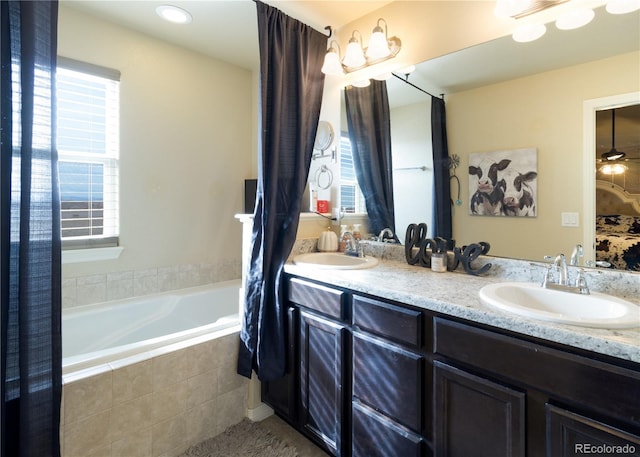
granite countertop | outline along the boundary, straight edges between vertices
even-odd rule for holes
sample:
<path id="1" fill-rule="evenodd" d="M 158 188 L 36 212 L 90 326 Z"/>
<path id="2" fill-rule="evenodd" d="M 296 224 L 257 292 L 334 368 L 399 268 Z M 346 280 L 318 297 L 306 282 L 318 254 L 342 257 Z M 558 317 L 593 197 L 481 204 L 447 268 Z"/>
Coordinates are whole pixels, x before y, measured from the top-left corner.
<path id="1" fill-rule="evenodd" d="M 313 268 L 296 265 L 290 262 L 285 265 L 285 272 L 302 277 L 408 304 L 428 310 L 565 345 L 640 363 L 640 328 L 620 330 L 616 329 L 599 329 L 560 324 L 525 318 L 482 304 L 477 293 L 485 284 L 522 279 L 507 276 L 474 276 L 459 272 L 438 273 L 394 259 L 387 259 L 383 257 L 375 268 L 359 270 L 337 270 Z M 640 304 L 637 278 L 632 276 L 631 292 L 625 289 L 626 293 L 618 294 L 630 301 Z"/>

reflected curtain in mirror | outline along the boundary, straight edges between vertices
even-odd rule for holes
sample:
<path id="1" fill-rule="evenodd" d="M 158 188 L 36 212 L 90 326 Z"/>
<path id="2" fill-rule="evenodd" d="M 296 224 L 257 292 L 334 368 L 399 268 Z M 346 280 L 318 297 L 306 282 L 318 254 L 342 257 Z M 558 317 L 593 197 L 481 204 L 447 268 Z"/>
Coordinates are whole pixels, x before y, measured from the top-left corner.
<path id="1" fill-rule="evenodd" d="M 395 232 L 392 169 L 390 119 L 389 105 L 386 82 L 382 81 L 372 80 L 370 85 L 366 87 L 346 87 L 345 92 L 345 102 L 347 122 L 357 180 L 363 194 L 370 223 L 370 229 L 373 234 L 377 234 L 385 228 L 391 228 Z"/>
<path id="2" fill-rule="evenodd" d="M 295 241 L 298 225 L 303 193 L 306 185 L 320 112 L 324 80 L 321 70 L 326 49 L 326 36 L 310 27 L 259 1 L 257 6 L 260 58 L 259 167 L 249 269 L 245 286 L 245 310 L 238 363 L 238 373 L 249 378 L 253 368 L 261 381 L 276 380 L 285 374 L 286 364 L 285 337 L 285 302 L 280 285 L 283 267 Z"/>
<path id="3" fill-rule="evenodd" d="M 0 6 L 1 18 L 0 36 L 1 82 L 0 195 L 1 321 L 1 360 L 2 456 L 60 456 L 59 432 L 62 370 L 61 323 L 61 267 L 60 206 L 58 190 L 55 139 L 54 79 L 56 63 L 58 2 L 37 2 L 2 1 Z"/>
<path id="4" fill-rule="evenodd" d="M 434 223 L 433 232 L 433 237 L 441 237 L 448 240 L 452 239 L 452 213 L 451 206 L 452 202 L 451 197 L 449 167 L 450 163 L 449 159 L 447 139 L 445 104 L 444 99 L 432 96 L 431 111 L 432 142 L 433 146 L 434 180 L 434 215 L 433 219 Z M 447 248 L 451 249 L 452 245 Z"/>

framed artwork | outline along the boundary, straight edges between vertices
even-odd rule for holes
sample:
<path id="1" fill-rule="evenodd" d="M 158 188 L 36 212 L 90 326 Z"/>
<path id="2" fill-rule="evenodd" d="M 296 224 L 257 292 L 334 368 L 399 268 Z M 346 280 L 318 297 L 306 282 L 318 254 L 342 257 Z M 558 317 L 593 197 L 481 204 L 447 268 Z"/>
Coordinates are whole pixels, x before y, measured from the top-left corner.
<path id="1" fill-rule="evenodd" d="M 537 213 L 537 148 L 532 148 L 475 153 L 469 154 L 469 214 L 483 216 L 535 217 Z"/>

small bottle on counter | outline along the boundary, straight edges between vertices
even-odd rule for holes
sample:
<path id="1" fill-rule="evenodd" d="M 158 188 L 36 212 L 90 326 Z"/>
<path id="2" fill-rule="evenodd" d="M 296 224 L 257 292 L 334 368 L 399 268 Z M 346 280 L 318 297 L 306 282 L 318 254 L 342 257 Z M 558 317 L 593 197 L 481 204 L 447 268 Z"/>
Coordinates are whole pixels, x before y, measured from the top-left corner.
<path id="1" fill-rule="evenodd" d="M 357 241 L 361 240 L 361 235 L 360 228 L 361 224 L 354 224 L 353 227 L 352 234 L 353 232 L 353 236 Z"/>
<path id="2" fill-rule="evenodd" d="M 316 212 L 317 210 L 318 195 L 318 191 L 316 190 L 311 190 L 310 195 L 310 212 Z"/>
<path id="3" fill-rule="evenodd" d="M 447 272 L 447 256 L 446 252 L 432 252 L 431 259 L 431 270 L 435 272 Z"/>
<path id="4" fill-rule="evenodd" d="M 338 248 L 339 252 L 345 252 L 347 243 L 347 240 L 345 236 L 345 232 L 347 231 L 347 225 L 341 225 L 340 237 L 339 242 L 339 246 Z"/>

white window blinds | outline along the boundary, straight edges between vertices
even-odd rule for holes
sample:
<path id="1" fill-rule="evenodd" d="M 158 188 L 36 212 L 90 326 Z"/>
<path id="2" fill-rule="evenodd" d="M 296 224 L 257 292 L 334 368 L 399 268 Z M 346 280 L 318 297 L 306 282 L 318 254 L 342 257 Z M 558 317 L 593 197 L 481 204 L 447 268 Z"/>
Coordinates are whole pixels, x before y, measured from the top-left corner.
<path id="1" fill-rule="evenodd" d="M 366 209 L 363 195 L 358 184 L 354 166 L 353 158 L 350 139 L 346 136 L 341 136 L 340 147 L 340 205 L 343 211 L 350 213 L 365 213 Z"/>
<path id="2" fill-rule="evenodd" d="M 119 72 L 59 57 L 56 79 L 57 111 L 57 146 L 59 158 L 59 173 L 61 200 L 61 232 L 65 249 L 117 245 L 119 232 L 118 212 L 119 124 Z"/>

